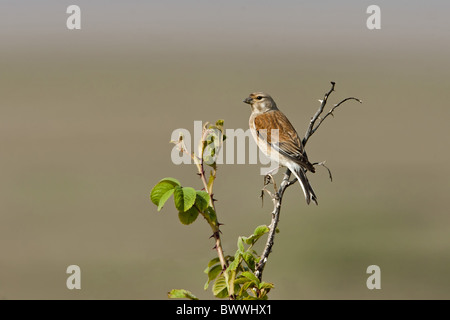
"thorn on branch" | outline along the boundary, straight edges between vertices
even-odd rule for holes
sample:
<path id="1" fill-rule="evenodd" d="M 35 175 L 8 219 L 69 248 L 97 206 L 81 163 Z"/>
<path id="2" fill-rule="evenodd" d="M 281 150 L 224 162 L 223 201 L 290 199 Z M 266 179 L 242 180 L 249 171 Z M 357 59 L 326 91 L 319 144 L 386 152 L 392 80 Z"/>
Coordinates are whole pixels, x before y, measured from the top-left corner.
<path id="1" fill-rule="evenodd" d="M 219 234 L 223 233 L 220 231 L 222 230 L 217 229 L 219 230 L 215 232 L 209 237 L 209 239 L 214 238 L 216 239 L 220 237 Z M 219 223 L 218 223 L 218 225 L 224 225 Z"/>
<path id="2" fill-rule="evenodd" d="M 264 193 L 265 189 L 264 187 L 261 191 L 260 197 L 262 202 L 262 206 L 263 208 L 264 200 Z"/>

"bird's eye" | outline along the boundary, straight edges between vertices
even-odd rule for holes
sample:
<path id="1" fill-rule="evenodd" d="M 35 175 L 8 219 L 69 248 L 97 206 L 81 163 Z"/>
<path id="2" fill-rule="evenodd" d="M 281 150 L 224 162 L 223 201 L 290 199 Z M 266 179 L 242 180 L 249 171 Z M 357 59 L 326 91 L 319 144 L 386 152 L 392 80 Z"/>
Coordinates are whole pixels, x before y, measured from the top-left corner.
<path id="1" fill-rule="evenodd" d="M 258 100 L 260 100 L 264 97 L 260 96 L 257 96 L 256 99 Z"/>

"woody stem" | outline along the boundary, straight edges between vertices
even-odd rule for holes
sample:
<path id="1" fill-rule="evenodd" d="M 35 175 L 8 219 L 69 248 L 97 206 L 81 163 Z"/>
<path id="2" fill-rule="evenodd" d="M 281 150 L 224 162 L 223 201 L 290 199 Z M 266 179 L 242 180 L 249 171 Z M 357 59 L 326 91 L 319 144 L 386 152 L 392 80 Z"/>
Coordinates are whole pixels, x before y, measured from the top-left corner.
<path id="1" fill-rule="evenodd" d="M 225 259 L 223 250 L 221 242 L 219 224 L 216 218 L 216 221 L 208 221 L 210 225 L 213 232 L 213 236 L 215 240 L 215 244 L 214 248 L 216 249 L 221 265 L 223 271 L 228 267 Z M 194 154 L 193 158 L 196 165 L 203 184 L 206 192 L 209 194 L 210 200 L 210 206 L 215 210 L 215 206 L 212 191 L 212 183 L 210 188 L 208 188 L 208 184 L 205 175 L 202 158 L 200 161 Z"/>
<path id="2" fill-rule="evenodd" d="M 262 278 L 262 275 L 265 265 L 272 250 L 275 235 L 280 216 L 283 195 L 287 187 L 288 187 L 292 184 L 289 181 L 291 174 L 291 172 L 288 168 L 285 173 L 284 177 L 278 190 L 273 198 L 274 206 L 271 222 L 269 226 L 269 231 L 268 236 L 264 250 L 261 256 L 260 260 L 255 269 L 255 274 L 261 282 Z"/>

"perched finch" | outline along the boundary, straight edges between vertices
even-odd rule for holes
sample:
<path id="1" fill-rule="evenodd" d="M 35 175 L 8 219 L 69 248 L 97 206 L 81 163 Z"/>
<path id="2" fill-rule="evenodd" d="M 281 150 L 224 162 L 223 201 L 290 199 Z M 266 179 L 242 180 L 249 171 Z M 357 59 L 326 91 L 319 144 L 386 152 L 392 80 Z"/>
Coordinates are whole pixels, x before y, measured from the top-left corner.
<path id="1" fill-rule="evenodd" d="M 310 163 L 304 150 L 301 140 L 296 131 L 288 119 L 278 108 L 271 96 L 262 92 L 251 93 L 243 102 L 250 104 L 252 111 L 249 121 L 249 124 L 252 135 L 261 151 L 272 160 L 277 162 L 282 166 L 287 167 L 297 178 L 303 190 L 307 204 L 312 200 L 317 204 L 317 198 L 306 176 L 306 171 L 315 172 L 314 166 Z"/>

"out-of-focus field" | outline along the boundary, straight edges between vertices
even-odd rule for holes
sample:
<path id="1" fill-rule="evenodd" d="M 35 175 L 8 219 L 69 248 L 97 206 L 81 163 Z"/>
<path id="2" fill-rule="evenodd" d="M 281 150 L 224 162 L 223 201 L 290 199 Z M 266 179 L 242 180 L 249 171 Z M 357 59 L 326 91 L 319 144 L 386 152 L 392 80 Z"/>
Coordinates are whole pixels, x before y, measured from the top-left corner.
<path id="1" fill-rule="evenodd" d="M 200 219 L 190 226 L 182 226 L 170 201 L 159 214 L 148 198 L 150 189 L 163 177 L 174 176 L 187 186 L 202 188 L 193 165 L 174 166 L 171 161 L 171 132 L 179 127 L 193 131 L 194 120 L 213 121 L 224 118 L 226 128 L 247 128 L 250 109 L 242 101 L 252 90 L 268 91 L 302 135 L 331 81 L 337 82 L 329 106 L 350 95 L 363 99 L 363 104 L 352 102 L 342 105 L 309 140 L 308 153 L 312 161 L 326 160 L 335 178 L 331 184 L 324 168 L 309 178 L 319 198 L 319 206 L 307 206 L 298 184 L 289 188 L 285 195 L 278 234 L 263 279 L 275 283 L 272 299 L 450 299 L 450 223 L 448 193 L 450 188 L 449 107 L 449 25 L 441 7 L 427 8 L 415 3 L 407 8 L 384 5 L 382 30 L 369 31 L 365 26 L 367 5 L 349 1 L 340 8 L 296 5 L 288 1 L 275 6 L 265 3 L 253 10 L 255 3 L 219 5 L 202 2 L 201 13 L 182 5 L 119 3 L 96 5 L 81 1 L 83 30 L 69 31 L 65 27 L 67 5 L 45 0 L 43 6 L 22 7 L 11 3 L 2 4 L 2 17 L 0 60 L 0 299 L 165 299 L 170 288 L 187 288 L 201 298 L 212 298 L 211 291 L 202 291 L 206 277 L 202 272 L 215 253 L 208 226 Z M 267 196 L 263 208 L 259 196 L 263 181 L 258 165 L 221 165 L 215 191 L 225 253 L 234 254 L 238 235 L 249 235 L 257 225 L 270 223 L 271 204 Z M 82 290 L 67 290 L 65 268 L 72 264 L 80 265 Z M 381 290 L 366 289 L 366 267 L 377 264 L 381 269 Z M 266 24 L 251 23 L 271 14 Z M 322 14 L 325 21 L 308 17 Z"/>

